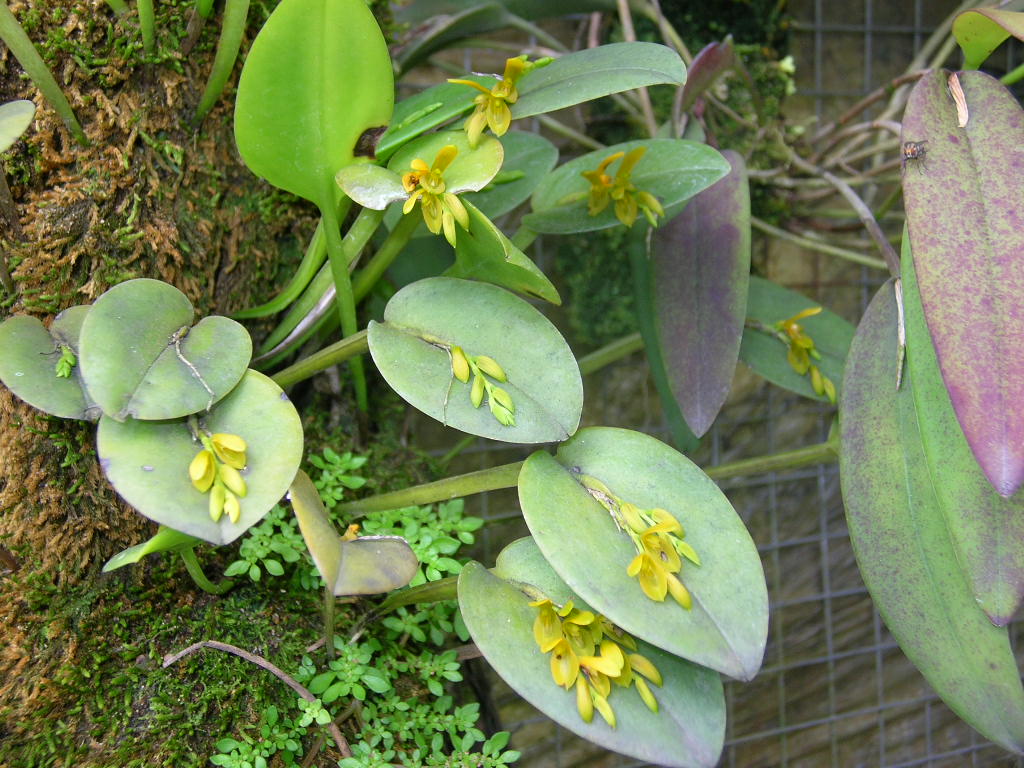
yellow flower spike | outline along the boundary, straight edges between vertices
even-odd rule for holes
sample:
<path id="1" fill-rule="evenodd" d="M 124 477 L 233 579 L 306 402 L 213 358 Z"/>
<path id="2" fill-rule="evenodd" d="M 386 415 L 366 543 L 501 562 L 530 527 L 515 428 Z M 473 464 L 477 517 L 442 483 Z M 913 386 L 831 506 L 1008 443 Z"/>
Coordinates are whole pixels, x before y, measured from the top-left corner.
<path id="1" fill-rule="evenodd" d="M 452 346 L 450 350 L 453 376 L 462 383 L 468 383 L 471 371 L 468 359 L 461 347 L 457 346 Z"/>
<path id="2" fill-rule="evenodd" d="M 475 356 L 474 360 L 477 366 L 481 371 L 497 381 L 502 382 L 507 381 L 507 377 L 503 369 L 493 358 L 483 355 Z"/>
<path id="3" fill-rule="evenodd" d="M 624 156 L 625 152 L 617 152 L 607 157 L 601 162 L 596 170 L 582 172 L 582 176 L 590 182 L 591 186 L 589 194 L 588 212 L 590 216 L 595 216 L 606 208 L 610 199 L 610 191 L 614 181 L 606 172 L 607 166 Z"/>
<path id="4" fill-rule="evenodd" d="M 644 676 L 655 685 L 660 687 L 663 682 L 661 674 L 655 666 L 645 657 L 636 653 L 628 654 L 628 660 L 632 670 Z"/>
<path id="5" fill-rule="evenodd" d="M 644 593 L 651 599 L 659 602 L 664 601 L 668 591 L 667 573 L 663 566 L 654 559 L 646 551 L 637 555 L 627 568 L 627 574 L 632 577 L 637 578 Z"/>
<path id="6" fill-rule="evenodd" d="M 613 710 L 609 704 L 606 698 L 596 691 L 591 688 L 591 695 L 594 706 L 608 724 L 613 730 L 616 726 L 616 718 Z"/>
<path id="7" fill-rule="evenodd" d="M 677 573 L 681 568 L 682 563 L 680 557 L 668 535 L 657 530 L 657 525 L 641 536 L 641 544 L 648 555 L 670 573 Z"/>
<path id="8" fill-rule="evenodd" d="M 679 580 L 674 573 L 666 573 L 665 576 L 668 591 L 679 605 L 687 610 L 691 610 L 692 606 L 692 598 L 690 592 Z"/>
<path id="9" fill-rule="evenodd" d="M 569 642 L 563 638 L 553 647 L 550 665 L 552 677 L 555 683 L 568 690 L 576 681 L 579 671 L 579 662 L 577 656 L 570 646 Z"/>
<path id="10" fill-rule="evenodd" d="M 240 497 L 245 497 L 247 493 L 247 487 L 245 481 L 237 469 L 228 465 L 223 465 L 218 468 L 219 478 L 230 491 Z"/>
<path id="11" fill-rule="evenodd" d="M 202 493 L 207 492 L 213 483 L 216 476 L 216 464 L 212 452 L 207 449 L 203 449 L 195 456 L 189 466 L 188 472 L 192 483 L 195 488 Z"/>
<path id="12" fill-rule="evenodd" d="M 584 676 L 578 676 L 576 683 L 576 696 L 577 708 L 580 715 L 584 722 L 588 723 L 592 722 L 594 711 L 593 701 L 590 694 L 589 685 Z"/>
<path id="13" fill-rule="evenodd" d="M 476 106 L 474 112 L 467 120 L 464 126 L 470 146 L 475 148 L 485 127 L 489 126 L 496 136 L 501 136 L 508 131 L 512 118 L 509 106 L 518 100 L 517 81 L 531 67 L 525 55 L 507 60 L 502 78 L 490 89 L 474 81 L 463 79 L 449 79 L 448 82 L 467 85 L 481 92 L 474 100 Z"/>
<path id="14" fill-rule="evenodd" d="M 634 684 L 641 698 L 651 712 L 656 713 L 659 711 L 658 702 L 642 677 L 634 677 Z"/>
<path id="15" fill-rule="evenodd" d="M 208 503 L 208 510 L 210 518 L 215 522 L 218 522 L 223 513 L 227 492 L 223 485 L 217 483 L 210 492 Z"/>
<path id="16" fill-rule="evenodd" d="M 247 445 L 243 438 L 237 435 L 228 433 L 216 433 L 211 436 L 211 442 L 216 456 L 223 462 L 237 469 L 245 468 Z"/>
<path id="17" fill-rule="evenodd" d="M 636 533 L 642 533 L 649 527 L 641 515 L 641 511 L 636 505 L 629 502 L 624 502 L 618 507 L 622 517 L 631 530 Z"/>
<path id="18" fill-rule="evenodd" d="M 484 377 L 480 374 L 474 375 L 470 396 L 471 402 L 474 408 L 479 408 L 483 401 L 485 390 L 485 384 Z"/>
<path id="19" fill-rule="evenodd" d="M 549 652 L 562 638 L 562 625 L 549 600 L 546 605 L 541 605 L 533 626 L 534 638 L 543 653 Z"/>
<path id="20" fill-rule="evenodd" d="M 233 524 L 237 524 L 241 515 L 240 505 L 237 497 L 229 491 L 226 491 L 223 509 L 228 515 L 229 519 Z"/>

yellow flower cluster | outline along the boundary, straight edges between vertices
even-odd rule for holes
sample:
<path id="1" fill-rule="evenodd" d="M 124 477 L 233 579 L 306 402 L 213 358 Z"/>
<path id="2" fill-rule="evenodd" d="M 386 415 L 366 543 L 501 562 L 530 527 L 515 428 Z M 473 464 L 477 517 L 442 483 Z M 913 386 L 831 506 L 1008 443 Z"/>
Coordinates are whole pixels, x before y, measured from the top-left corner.
<path id="1" fill-rule="evenodd" d="M 634 687 L 651 712 L 658 712 L 658 703 L 647 684 L 648 680 L 660 688 L 663 679 L 654 664 L 638 653 L 635 639 L 614 625 L 602 615 L 575 608 L 571 600 L 559 608 L 548 598 L 529 603 L 539 611 L 534 624 L 534 637 L 541 651 L 551 654 L 550 667 L 554 682 L 567 690 L 575 687 L 578 711 L 584 722 L 591 723 L 595 708 L 613 729 L 616 725 L 615 714 L 608 700 L 612 690 L 612 683 L 623 688 Z"/>
<path id="2" fill-rule="evenodd" d="M 507 59 L 502 78 L 490 89 L 474 81 L 463 79 L 449 79 L 448 82 L 470 86 L 481 92 L 474 100 L 476 106 L 474 111 L 467 120 L 464 127 L 471 147 L 476 147 L 485 127 L 490 127 L 495 136 L 502 136 L 508 131 L 512 118 L 510 106 L 518 100 L 517 81 L 533 67 L 527 62 L 527 55 Z"/>
<path id="3" fill-rule="evenodd" d="M 774 326 L 780 337 L 788 346 L 787 360 L 796 373 L 802 376 L 809 375 L 814 392 L 820 396 L 824 394 L 832 404 L 836 403 L 836 391 L 834 383 L 822 373 L 820 369 L 812 360 L 820 360 L 821 356 L 813 340 L 804 330 L 798 321 L 818 314 L 822 311 L 822 307 L 812 307 L 799 312 L 791 317 L 778 322 Z"/>
<path id="4" fill-rule="evenodd" d="M 603 160 L 596 170 L 581 173 L 591 184 L 589 195 L 588 213 L 592 216 L 599 215 L 613 200 L 616 217 L 627 227 L 631 227 L 638 217 L 638 213 L 642 212 L 652 227 L 656 225 L 656 217 L 664 215 L 664 211 L 658 199 L 646 191 L 638 190 L 631 180 L 631 175 L 636 165 L 646 152 L 646 146 L 638 146 L 628 153 L 622 152 L 614 153 Z M 607 172 L 608 166 L 621 158 L 622 161 L 613 179 Z"/>
<path id="5" fill-rule="evenodd" d="M 503 369 L 493 358 L 484 355 L 468 356 L 460 346 L 453 346 L 449 349 L 453 376 L 462 383 L 469 383 L 471 375 L 473 379 L 470 392 L 471 403 L 475 408 L 479 408 L 486 394 L 491 414 L 504 426 L 515 426 L 515 407 L 511 397 L 507 391 L 488 380 L 488 376 L 500 382 L 507 382 L 507 377 Z"/>
<path id="6" fill-rule="evenodd" d="M 446 186 L 443 176 L 444 172 L 458 154 L 458 149 L 453 145 L 447 145 L 439 150 L 432 165 L 428 166 L 426 162 L 420 158 L 414 159 L 411 164 L 411 170 L 402 176 L 403 189 L 410 194 L 403 207 L 403 213 L 409 214 L 419 199 L 424 220 L 429 230 L 434 234 L 440 233 L 442 229 L 447 240 L 454 247 L 456 243 L 455 221 L 459 223 L 463 229 L 469 229 L 469 219 L 467 210 L 457 195 L 446 191 Z"/>
<path id="7" fill-rule="evenodd" d="M 237 523 L 241 513 L 239 499 L 247 495 L 247 486 L 239 471 L 246 466 L 246 442 L 237 435 L 226 433 L 218 433 L 211 435 L 199 435 L 204 447 L 193 459 L 188 470 L 192 485 L 203 494 L 209 492 L 209 515 L 216 523 L 226 511 L 231 523 Z"/>

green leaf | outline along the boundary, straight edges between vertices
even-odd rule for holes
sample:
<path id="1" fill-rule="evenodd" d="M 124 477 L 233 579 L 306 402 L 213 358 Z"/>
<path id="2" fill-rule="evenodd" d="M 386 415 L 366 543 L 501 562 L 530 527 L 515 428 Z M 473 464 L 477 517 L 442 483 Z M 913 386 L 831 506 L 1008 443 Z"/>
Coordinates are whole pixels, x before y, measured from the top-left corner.
<path id="1" fill-rule="evenodd" d="M 964 69 L 976 69 L 1011 35 L 1024 41 L 1024 13 L 988 8 L 977 8 L 962 12 L 953 21 L 952 32 L 964 55 Z"/>
<path id="2" fill-rule="evenodd" d="M 403 538 L 395 536 L 368 536 L 349 541 L 342 540 L 331 523 L 318 491 L 308 476 L 301 469 L 296 475 L 289 491 L 289 496 L 306 544 L 328 589 L 335 595 L 378 594 L 406 586 L 417 572 L 418 562 L 412 550 Z"/>
<path id="3" fill-rule="evenodd" d="M 409 171 L 413 160 L 419 158 L 431 166 L 439 150 L 448 145 L 456 146 L 458 153 L 443 174 L 447 193 L 458 193 L 481 190 L 489 184 L 501 168 L 505 152 L 500 141 L 490 136 L 482 137 L 476 148 L 471 148 L 464 131 L 445 131 L 428 135 L 407 143 L 394 154 L 388 164 L 388 169 L 401 175 Z"/>
<path id="4" fill-rule="evenodd" d="M 557 163 L 558 151 L 551 143 L 538 134 L 516 131 L 511 131 L 499 138 L 504 150 L 504 161 L 499 175 L 486 187 L 477 192 L 469 193 L 462 199 L 473 204 L 490 218 L 494 219 L 512 210 L 530 197 L 536 188 Z M 511 180 L 504 181 L 503 176 Z"/>
<path id="5" fill-rule="evenodd" d="M 396 53 L 396 62 L 403 73 L 409 70 L 432 53 L 457 40 L 507 25 L 511 15 L 499 4 L 494 2 L 475 2 L 467 7 L 454 8 L 449 12 L 432 17 L 425 23 L 417 27 L 415 31 Z"/>
<path id="6" fill-rule="evenodd" d="M 384 39 L 372 14 L 363 0 L 283 0 L 274 10 L 252 44 L 240 76 L 235 106 L 235 139 L 246 166 L 272 184 L 314 202 L 323 210 L 334 206 L 337 195 L 334 177 L 337 171 L 353 162 L 360 137 L 370 128 L 385 127 L 392 113 L 394 88 L 391 62 Z"/>
<path id="7" fill-rule="evenodd" d="M 562 303 L 557 290 L 531 259 L 524 254 L 474 205 L 465 200 L 464 204 L 469 214 L 470 226 L 469 231 L 460 231 L 456 244 L 456 263 L 443 273 L 450 277 L 481 280 L 557 304 Z"/>
<path id="8" fill-rule="evenodd" d="M 335 178 L 337 183 L 348 196 L 359 205 L 376 210 L 383 210 L 393 201 L 406 199 L 409 194 L 403 187 L 400 174 L 376 165 L 362 163 L 349 165 L 338 171 Z"/>
<path id="9" fill-rule="evenodd" d="M 805 397 L 827 402 L 827 396 L 815 394 L 808 376 L 796 373 L 787 359 L 787 345 L 774 336 L 757 329 L 746 327 L 743 333 L 739 354 L 740 359 L 768 381 Z M 838 394 L 843 378 L 843 366 L 855 329 L 850 323 L 827 309 L 823 309 L 819 314 L 804 318 L 798 321 L 814 341 L 822 359 L 813 361 L 825 376 L 832 380 Z M 804 296 L 763 278 L 751 276 L 746 314 L 749 319 L 768 325 L 787 319 L 805 309 L 821 306 Z"/>
<path id="10" fill-rule="evenodd" d="M 903 179 L 906 213 L 923 310 L 947 390 L 969 445 L 993 487 L 1005 498 L 1014 494 L 1024 481 L 1024 324 L 1021 320 L 1020 299 L 1024 292 L 1024 227 L 1019 226 L 1020 211 L 1024 208 L 1024 186 L 1020 185 L 1019 170 L 1024 164 L 1024 112 L 1013 95 L 995 79 L 981 72 L 963 72 L 958 75 L 970 114 L 965 128 L 958 128 L 956 107 L 948 94 L 947 72 L 932 71 L 923 76 L 910 93 L 903 124 L 903 140 L 926 143 L 927 156 L 908 165 Z"/>
<path id="11" fill-rule="evenodd" d="M 605 427 L 589 427 L 559 447 L 555 458 L 541 450 L 527 459 L 519 475 L 519 495 L 524 518 L 547 561 L 577 594 L 623 629 L 667 651 L 739 679 L 750 680 L 760 668 L 766 642 L 768 613 L 767 594 L 760 558 L 744 524 L 717 486 L 694 464 L 664 443 L 641 433 Z M 686 531 L 685 541 L 698 552 L 702 566 L 684 565 L 678 577 L 693 596 L 692 610 L 685 610 L 670 598 L 661 603 L 649 599 L 626 570 L 637 553 L 629 537 L 617 527 L 610 514 L 579 481 L 580 474 L 597 479 L 615 495 L 644 509 L 663 508 L 676 517 Z"/>
<path id="12" fill-rule="evenodd" d="M 197 537 L 173 529 L 161 524 L 157 533 L 146 541 L 123 550 L 112 557 L 104 564 L 102 571 L 105 573 L 139 561 L 147 555 L 166 551 L 175 551 L 193 546 L 201 541 Z"/>
<path id="13" fill-rule="evenodd" d="M 690 198 L 729 173 L 730 165 L 721 154 L 706 145 L 684 140 L 658 139 L 626 142 L 587 154 L 566 163 L 547 176 L 534 193 L 532 199 L 533 212 L 524 217 L 523 224 L 536 232 L 559 234 L 597 230 L 620 225 L 611 204 L 595 217 L 588 214 L 588 198 L 590 183 L 582 176 L 582 172 L 595 170 L 605 158 L 618 152 L 628 152 L 636 147 L 647 146 L 647 151 L 634 168 L 631 178 L 636 187 L 655 196 L 666 209 Z M 614 164 L 609 170 L 613 175 L 618 166 Z"/>
<path id="14" fill-rule="evenodd" d="M 0 105 L 0 152 L 4 152 L 12 146 L 28 128 L 34 118 L 35 106 L 33 102 L 26 100 L 16 100 Z"/>
<path id="15" fill-rule="evenodd" d="M 48 331 L 38 319 L 24 315 L 15 315 L 0 323 L 0 380 L 17 396 L 39 410 L 63 418 L 97 420 L 101 411 L 85 389 L 80 365 L 73 366 L 70 377 L 56 376 L 56 366 L 62 355 L 62 345 L 70 348 L 75 355 L 79 355 L 79 336 L 83 320 L 91 308 L 85 304 L 70 308 L 59 314 Z"/>
<path id="16" fill-rule="evenodd" d="M 150 420 L 172 419 L 205 410 L 232 390 L 245 373 L 252 351 L 251 340 L 246 330 L 236 322 L 222 316 L 209 316 L 192 327 L 194 309 L 185 295 L 172 286 L 157 280 L 135 279 L 116 285 L 98 298 L 81 324 L 79 360 L 86 388 L 106 415 L 117 420 L 132 418 Z"/>
<path id="17" fill-rule="evenodd" d="M 911 374 L 915 408 L 931 481 L 937 500 L 943 511 L 948 531 L 960 563 L 979 605 L 997 626 L 1007 625 L 1016 611 L 1024 594 L 1024 500 L 1019 493 L 1008 500 L 996 493 L 978 465 L 958 423 L 940 373 L 936 356 L 923 316 L 909 243 L 905 236 L 901 271 L 907 336 L 907 364 Z"/>
<path id="18" fill-rule="evenodd" d="M 573 353 L 555 327 L 530 304 L 498 287 L 482 283 L 440 277 L 423 280 L 403 288 L 387 304 L 383 323 L 369 323 L 369 347 L 375 363 L 390 386 L 408 402 L 436 420 L 469 433 L 509 442 L 532 443 L 564 440 L 576 430 L 582 410 L 582 382 Z M 511 395 L 515 408 L 515 426 L 503 427 L 484 406 L 475 409 L 470 401 L 470 386 L 454 379 L 447 346 L 460 345 L 467 355 L 486 355 L 494 358 L 507 374 L 508 381 L 499 385 Z"/>
<path id="19" fill-rule="evenodd" d="M 261 519 L 282 497 L 292 481 L 301 459 L 302 447 L 302 427 L 296 410 L 281 389 L 265 375 L 249 370 L 235 389 L 215 406 L 200 422 L 210 433 L 238 434 L 246 443 L 248 464 L 241 473 L 248 487 L 247 495 L 240 499 L 241 517 L 237 524 L 231 523 L 226 514 L 214 523 L 208 512 L 208 494 L 196 490 L 189 479 L 189 465 L 202 446 L 193 436 L 186 420 L 160 421 L 140 421 L 133 418 L 121 423 L 105 415 L 100 421 L 97 437 L 97 452 L 101 466 L 118 493 L 144 516 L 182 532 L 215 544 L 228 544 Z"/>
<path id="20" fill-rule="evenodd" d="M 1024 747 L 1024 692 L 1006 628 L 994 627 L 978 606 L 958 563 L 930 476 L 921 440 L 910 371 L 905 374 L 901 390 L 896 391 L 897 351 L 897 313 L 891 281 L 882 286 L 865 313 L 850 350 L 842 398 L 840 467 L 843 497 L 852 544 L 862 576 L 875 605 L 902 650 L 951 709 L 989 739 L 1019 753 Z"/>
<path id="21" fill-rule="evenodd" d="M 683 85 L 686 81 L 685 65 L 674 50 L 664 45 L 645 42 L 622 42 L 586 49 L 562 56 L 545 66 L 532 70 L 523 77 L 518 86 L 519 98 L 512 107 L 512 117 L 516 119 L 554 111 L 612 94 L 658 84 Z"/>
<path id="22" fill-rule="evenodd" d="M 538 582 L 550 585 L 560 581 L 541 557 L 522 557 L 525 539 L 510 546 L 518 551 L 511 556 L 503 554 L 504 579 L 491 574 L 478 563 L 468 562 L 459 578 L 458 590 L 460 610 L 475 643 L 491 665 L 517 693 L 561 725 L 592 742 L 644 761 L 666 766 L 715 766 L 723 746 L 725 721 L 725 705 L 721 679 L 715 672 L 671 655 L 640 640 L 637 651 L 654 664 L 664 678 L 662 687 L 650 686 L 660 708 L 656 714 L 648 710 L 636 691 L 614 686 L 608 700 L 616 715 L 617 727 L 612 730 L 596 712 L 591 724 L 584 722 L 577 711 L 575 690 L 564 690 L 552 681 L 549 656 L 539 650 L 532 632 L 537 610 L 528 604 L 538 596 L 556 591 L 565 596 L 559 603 L 575 597 L 563 583 L 548 592 Z M 513 584 L 527 584 L 534 588 L 530 597 Z M 573 603 L 584 610 L 586 606 L 576 598 Z"/>

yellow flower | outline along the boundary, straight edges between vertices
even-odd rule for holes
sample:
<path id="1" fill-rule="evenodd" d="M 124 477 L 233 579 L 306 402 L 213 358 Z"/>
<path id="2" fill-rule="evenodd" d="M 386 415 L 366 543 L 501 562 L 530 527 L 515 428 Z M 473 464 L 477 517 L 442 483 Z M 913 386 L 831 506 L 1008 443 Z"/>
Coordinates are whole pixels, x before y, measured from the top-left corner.
<path id="1" fill-rule="evenodd" d="M 588 682 L 584 676 L 578 676 L 576 682 L 577 707 L 580 715 L 584 722 L 588 723 L 592 722 L 594 709 Z"/>
<path id="2" fill-rule="evenodd" d="M 820 360 L 821 356 L 813 340 L 804 330 L 799 320 L 816 315 L 822 311 L 822 307 L 812 307 L 801 311 L 791 317 L 775 323 L 774 327 L 781 339 L 788 345 L 787 360 L 797 375 L 810 375 L 812 389 L 817 395 L 826 397 L 832 403 L 836 403 L 836 392 L 834 383 L 827 377 L 823 375 L 820 369 L 812 360 Z"/>
<path id="3" fill-rule="evenodd" d="M 210 450 L 204 449 L 199 452 L 191 462 L 188 470 L 191 481 L 195 488 L 202 493 L 207 492 L 213 483 L 216 476 L 216 467 L 213 454 Z"/>
<path id="4" fill-rule="evenodd" d="M 471 147 L 475 148 L 485 127 L 489 127 L 496 136 L 502 136 L 508 131 L 512 118 L 509 106 L 518 100 L 517 82 L 531 67 L 527 62 L 527 55 L 507 59 L 502 78 L 490 89 L 474 81 L 463 79 L 449 79 L 449 82 L 471 86 L 481 92 L 474 100 L 476 106 L 474 111 L 467 120 L 464 127 Z"/>
<path id="5" fill-rule="evenodd" d="M 656 226 L 656 218 L 665 214 L 659 201 L 648 192 L 637 189 L 631 180 L 631 175 L 636 165 L 646 152 L 646 146 L 639 146 L 627 153 L 618 152 L 606 157 L 595 170 L 581 173 L 591 184 L 588 207 L 588 214 L 595 217 L 606 208 L 610 201 L 614 201 L 615 216 L 626 226 L 631 228 L 638 215 L 641 211 L 652 226 Z M 622 161 L 613 179 L 607 172 L 608 166 L 621 158 Z"/>
<path id="6" fill-rule="evenodd" d="M 579 660 L 568 641 L 562 637 L 551 650 L 552 655 L 550 664 L 553 681 L 567 690 L 574 684 L 579 673 Z"/>
<path id="7" fill-rule="evenodd" d="M 544 600 L 529 604 L 540 609 L 534 623 L 534 637 L 541 651 L 546 653 L 553 649 L 562 638 L 562 627 L 561 622 L 550 600 Z"/>
<path id="8" fill-rule="evenodd" d="M 439 150 L 432 165 L 428 166 L 422 158 L 415 158 L 411 164 L 411 170 L 402 176 L 403 187 L 410 194 L 403 207 L 403 213 L 410 213 L 419 199 L 421 206 L 421 210 L 426 224 L 431 233 L 438 234 L 443 230 L 446 238 L 454 248 L 456 240 L 455 222 L 459 222 L 463 229 L 469 229 L 469 219 L 467 210 L 456 195 L 446 191 L 443 174 L 459 152 L 454 145 L 446 145 Z"/>
<path id="9" fill-rule="evenodd" d="M 632 577 L 637 578 L 644 593 L 651 599 L 659 602 L 664 601 L 668 591 L 667 573 L 663 565 L 659 562 L 646 551 L 638 554 L 627 568 L 627 574 Z"/>
<path id="10" fill-rule="evenodd" d="M 596 170 L 581 173 L 591 184 L 588 206 L 588 212 L 590 216 L 595 216 L 606 208 L 610 199 L 610 191 L 614 183 L 613 179 L 606 171 L 609 165 L 624 156 L 625 152 L 617 152 L 607 157 L 601 162 Z"/>
<path id="11" fill-rule="evenodd" d="M 243 438 L 237 435 L 228 433 L 215 433 L 210 437 L 214 452 L 221 461 L 236 469 L 243 469 L 246 464 L 246 454 L 247 446 Z"/>
<path id="12" fill-rule="evenodd" d="M 658 524 L 641 535 L 641 544 L 645 552 L 660 563 L 669 573 L 675 573 L 679 571 L 682 565 L 680 557 L 671 539 L 664 531 L 665 524 Z"/>

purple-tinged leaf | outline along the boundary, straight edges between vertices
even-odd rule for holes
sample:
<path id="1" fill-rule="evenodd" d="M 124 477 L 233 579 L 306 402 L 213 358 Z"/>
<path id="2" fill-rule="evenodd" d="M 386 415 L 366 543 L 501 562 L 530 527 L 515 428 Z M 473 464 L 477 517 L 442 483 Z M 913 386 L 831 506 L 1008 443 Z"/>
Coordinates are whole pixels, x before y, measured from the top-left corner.
<path id="1" fill-rule="evenodd" d="M 735 65 L 735 50 L 730 35 L 722 42 L 713 42 L 704 47 L 694 58 L 687 73 L 687 81 L 682 93 L 681 108 L 682 113 L 688 111 L 696 101 L 714 82 L 717 78 Z"/>
<path id="2" fill-rule="evenodd" d="M 908 161 L 903 181 L 908 224 L 924 313 L 951 401 L 968 442 L 986 476 L 1001 496 L 1010 497 L 1024 481 L 1024 323 L 1024 219 L 1024 184 L 1024 114 L 1011 93 L 991 77 L 979 72 L 959 73 L 969 112 L 967 126 L 958 128 L 956 107 L 947 90 L 947 73 L 936 71 L 923 76 L 910 95 L 903 124 L 903 140 L 925 155 Z"/>
<path id="3" fill-rule="evenodd" d="M 750 266 L 750 219 L 749 190 L 742 156 L 728 149 L 723 154 L 732 167 L 729 174 L 691 199 L 682 212 L 655 232 L 652 263 L 652 286 L 657 336 L 666 372 L 674 395 L 687 422 L 696 435 L 703 435 L 710 427 L 728 394 L 737 362 L 745 318 Z"/>
<path id="4" fill-rule="evenodd" d="M 958 563 L 931 480 L 919 430 L 909 371 L 900 390 L 896 391 L 897 341 L 897 313 L 891 281 L 881 288 L 862 319 L 848 357 L 840 406 L 842 412 L 840 462 L 842 489 L 851 540 L 863 579 L 881 616 L 901 648 L 947 705 L 987 738 L 1017 753 L 1024 747 L 1024 694 L 1006 627 L 995 627 L 979 608 Z"/>
<path id="5" fill-rule="evenodd" d="M 964 54 L 965 61 L 964 65 L 965 69 L 977 69 L 1011 34 L 1019 39 L 1024 40 L 1024 14 L 1020 13 L 992 8 L 977 8 L 965 11 L 956 17 L 952 26 L 952 32 Z"/>
<path id="6" fill-rule="evenodd" d="M 1008 499 L 999 496 L 985 477 L 973 456 L 957 420 L 940 374 L 935 352 L 924 321 L 913 263 L 905 237 L 902 264 L 903 291 L 907 339 L 907 365 L 912 374 L 911 380 L 922 442 L 937 500 L 942 507 L 950 537 L 960 563 L 979 605 L 996 626 L 1007 625 L 1024 596 L 1024 500 L 1020 494 Z"/>

